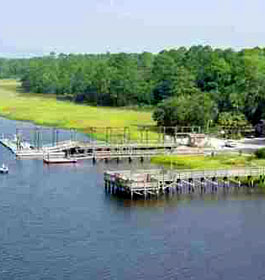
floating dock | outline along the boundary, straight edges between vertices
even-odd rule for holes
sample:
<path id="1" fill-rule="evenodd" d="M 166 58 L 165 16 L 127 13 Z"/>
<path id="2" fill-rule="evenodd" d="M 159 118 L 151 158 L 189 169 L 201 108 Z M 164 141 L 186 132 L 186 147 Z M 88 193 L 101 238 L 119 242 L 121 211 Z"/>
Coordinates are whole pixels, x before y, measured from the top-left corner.
<path id="1" fill-rule="evenodd" d="M 245 168 L 243 169 L 217 170 L 200 170 L 196 171 L 186 170 L 178 171 L 158 169 L 149 170 L 123 171 L 108 171 L 104 173 L 105 189 L 109 192 L 115 194 L 122 194 L 131 197 L 156 197 L 162 194 L 169 193 L 191 193 L 200 191 L 201 192 L 215 192 L 222 188 L 229 188 L 230 186 L 239 188 L 245 186 L 254 187 L 254 179 L 258 177 L 261 182 L 265 181 L 265 168 Z"/>
<path id="2" fill-rule="evenodd" d="M 175 142 L 163 143 L 152 142 L 146 143 L 134 143 L 112 144 L 101 142 L 87 142 L 67 140 L 68 141 L 61 141 L 52 146 L 33 147 L 27 142 L 18 141 L 17 139 L 1 138 L 0 143 L 14 153 L 18 159 L 27 159 L 34 158 L 43 159 L 45 154 L 56 154 L 59 158 L 63 153 L 63 157 L 73 158 L 78 160 L 85 159 L 91 159 L 95 161 L 99 160 L 103 160 L 107 161 L 113 159 L 119 160 L 127 157 L 130 161 L 135 158 L 139 158 L 142 160 L 156 155 L 167 154 L 179 154 L 184 155 L 193 154 L 200 155 L 204 154 L 204 148 L 181 146 Z"/>

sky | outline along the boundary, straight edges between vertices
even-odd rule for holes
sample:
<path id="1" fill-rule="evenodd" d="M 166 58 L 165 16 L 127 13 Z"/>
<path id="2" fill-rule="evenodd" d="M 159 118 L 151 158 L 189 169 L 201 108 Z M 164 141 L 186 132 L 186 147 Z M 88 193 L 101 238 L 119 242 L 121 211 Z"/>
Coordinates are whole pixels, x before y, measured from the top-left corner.
<path id="1" fill-rule="evenodd" d="M 0 0 L 0 56 L 15 57 L 22 57 L 47 54 L 53 51 L 57 53 L 94 53 L 119 52 L 139 52 L 148 51 L 156 53 L 163 49 L 202 44 L 223 48 L 231 47 L 237 49 L 259 46 L 263 48 L 265 41 L 265 26 L 263 18 L 265 10 L 265 0 L 259 0 L 73 0 Z"/>

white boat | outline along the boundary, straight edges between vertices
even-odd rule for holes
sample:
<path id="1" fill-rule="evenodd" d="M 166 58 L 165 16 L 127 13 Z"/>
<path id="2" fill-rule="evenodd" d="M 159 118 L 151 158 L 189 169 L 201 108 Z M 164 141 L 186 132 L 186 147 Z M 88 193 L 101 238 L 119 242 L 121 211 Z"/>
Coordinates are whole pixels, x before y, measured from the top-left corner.
<path id="1" fill-rule="evenodd" d="M 75 163 L 78 161 L 74 158 L 70 158 L 65 156 L 65 153 L 55 153 L 51 154 L 44 154 L 43 157 L 43 162 L 48 164 L 69 163 Z"/>
<path id="2" fill-rule="evenodd" d="M 72 158 L 43 158 L 43 162 L 49 164 L 57 164 L 61 163 L 59 164 L 68 163 L 76 163 L 77 161 L 76 159 Z"/>
<path id="3" fill-rule="evenodd" d="M 8 167 L 3 164 L 2 163 L 2 167 L 0 167 L 0 173 L 4 174 L 8 173 Z"/>

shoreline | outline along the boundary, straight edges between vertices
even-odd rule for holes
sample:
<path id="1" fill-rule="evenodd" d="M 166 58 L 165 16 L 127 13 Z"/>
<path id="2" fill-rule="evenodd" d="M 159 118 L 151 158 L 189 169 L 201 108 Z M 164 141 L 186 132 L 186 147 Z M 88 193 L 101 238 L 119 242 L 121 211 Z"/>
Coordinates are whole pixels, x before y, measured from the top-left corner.
<path id="1" fill-rule="evenodd" d="M 155 166 L 156 165 L 166 169 L 170 169 L 170 168 L 179 170 L 188 169 L 192 171 L 201 170 L 206 170 L 229 169 L 234 168 L 257 167 L 265 167 L 265 159 L 257 159 L 254 155 L 246 154 L 239 155 L 231 154 L 221 154 L 213 157 L 209 155 L 200 155 L 202 156 L 194 155 L 157 155 L 150 158 L 150 164 Z M 33 121 L 15 118 L 11 118 L 5 115 L 0 114 L 0 118 L 9 120 L 14 121 L 19 121 L 24 122 L 35 125 L 45 126 L 50 128 L 54 127 L 55 128 L 66 130 L 70 130 L 72 128 L 67 128 L 37 123 Z M 78 132 L 85 133 L 81 130 L 75 130 Z"/>

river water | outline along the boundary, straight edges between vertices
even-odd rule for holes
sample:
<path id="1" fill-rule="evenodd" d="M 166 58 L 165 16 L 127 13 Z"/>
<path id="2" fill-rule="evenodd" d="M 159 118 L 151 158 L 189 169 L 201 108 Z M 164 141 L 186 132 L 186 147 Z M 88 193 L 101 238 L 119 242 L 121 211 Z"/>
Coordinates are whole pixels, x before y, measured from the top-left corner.
<path id="1" fill-rule="evenodd" d="M 0 163 L 8 163 L 10 174 L 0 176 L 0 279 L 75 279 L 228 279 L 265 279 L 265 203 L 264 196 L 252 193 L 244 194 L 227 194 L 222 196 L 188 197 L 175 197 L 146 201 L 142 200 L 132 201 L 107 195 L 104 190 L 102 172 L 106 169 L 118 169 L 146 167 L 131 165 L 125 162 L 106 165 L 102 163 L 94 165 L 89 161 L 84 161 L 74 165 L 62 165 L 46 166 L 39 160 L 15 160 L 14 155 L 1 146 L 0 151 Z M 30 124 L 0 119 L 0 133 L 15 133 L 16 127 L 31 125 Z"/>

